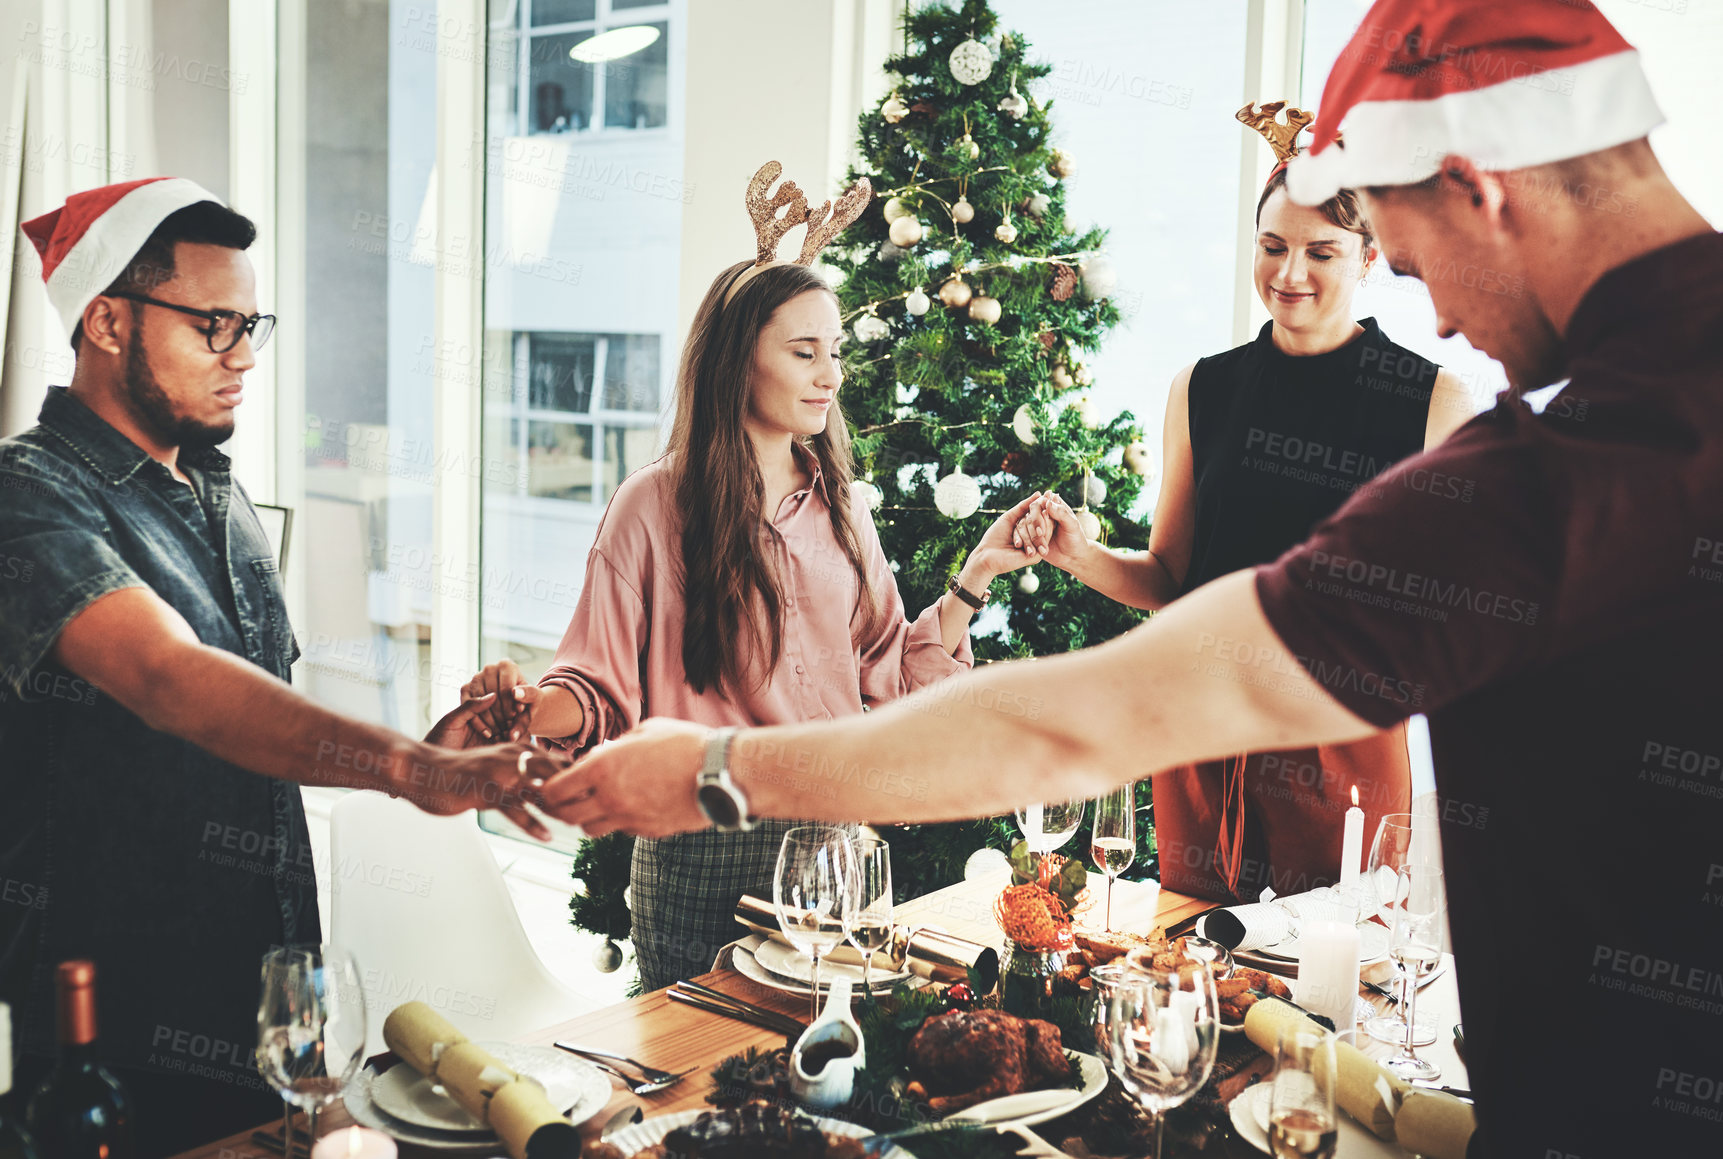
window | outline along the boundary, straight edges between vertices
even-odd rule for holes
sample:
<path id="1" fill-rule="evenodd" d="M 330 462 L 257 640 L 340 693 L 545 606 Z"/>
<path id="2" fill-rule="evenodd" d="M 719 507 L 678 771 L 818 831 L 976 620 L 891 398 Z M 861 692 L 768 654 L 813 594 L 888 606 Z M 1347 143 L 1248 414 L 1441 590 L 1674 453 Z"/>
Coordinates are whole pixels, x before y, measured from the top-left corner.
<path id="1" fill-rule="evenodd" d="M 665 128 L 669 117 L 669 18 L 671 5 L 663 0 L 522 0 L 520 34 L 522 49 L 514 63 L 517 70 L 519 127 L 521 133 L 558 133 Z M 632 41 L 610 51 L 623 53 L 606 60 L 609 52 L 594 53 L 595 60 L 576 59 L 570 53 L 601 34 L 625 28 L 651 30 L 650 42 L 626 52 Z"/>

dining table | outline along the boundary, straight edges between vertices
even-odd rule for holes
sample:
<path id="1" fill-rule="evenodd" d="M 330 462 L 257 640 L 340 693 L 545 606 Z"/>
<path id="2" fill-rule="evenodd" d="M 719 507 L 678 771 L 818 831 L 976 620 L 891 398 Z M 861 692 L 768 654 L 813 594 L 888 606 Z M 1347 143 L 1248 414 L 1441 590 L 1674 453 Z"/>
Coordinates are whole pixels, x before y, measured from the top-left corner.
<path id="1" fill-rule="evenodd" d="M 541 1029 L 517 1040 L 524 1045 L 550 1046 L 559 1041 L 604 1049 L 667 1070 L 689 1072 L 683 1082 L 642 1097 L 617 1084 L 608 1104 L 579 1127 L 584 1140 L 592 1143 L 620 1111 L 636 1106 L 648 1117 L 709 1108 L 710 1074 L 726 1059 L 754 1048 L 772 1050 L 786 1045 L 785 1035 L 669 999 L 667 990 L 657 990 Z M 894 920 L 902 926 L 932 928 L 999 948 L 1004 941 L 992 908 L 1004 881 L 984 874 L 897 905 Z M 1174 933 L 1186 933 L 1200 915 L 1216 907 L 1216 903 L 1159 888 L 1158 883 L 1118 881 L 1112 901 L 1111 928 L 1145 935 L 1158 928 Z M 1418 1050 L 1441 1067 L 1443 1085 L 1466 1088 L 1465 1070 L 1449 1031 L 1460 1019 L 1452 958 L 1444 955 L 1442 968 L 1417 995 L 1420 1022 L 1427 1011 L 1439 1029 L 1436 1044 Z M 728 953 L 721 954 L 715 969 L 695 981 L 806 1022 L 810 999 L 757 983 L 727 965 Z M 283 1159 L 279 1144 L 281 1122 L 276 1120 L 182 1153 L 177 1159 Z M 1342 1114 L 1337 1159 L 1399 1159 L 1408 1153 L 1371 1134 Z M 1253 1159 L 1264 1154 L 1229 1129 L 1219 1145 L 1200 1152 L 1204 1158 Z M 339 1101 L 319 1115 L 320 1136 L 354 1124 Z M 1356 1044 L 1368 1057 L 1387 1059 L 1395 1049 L 1359 1033 Z M 402 1142 L 400 1159 L 441 1159 L 437 1151 Z M 295 1124 L 295 1158 L 303 1159 L 301 1124 Z M 1392 969 L 1366 970 L 1366 978 L 1390 978 Z M 1385 1000 L 1361 989 L 1360 996 L 1380 1007 Z M 1169 1136 L 1165 1159 L 1179 1159 Z"/>

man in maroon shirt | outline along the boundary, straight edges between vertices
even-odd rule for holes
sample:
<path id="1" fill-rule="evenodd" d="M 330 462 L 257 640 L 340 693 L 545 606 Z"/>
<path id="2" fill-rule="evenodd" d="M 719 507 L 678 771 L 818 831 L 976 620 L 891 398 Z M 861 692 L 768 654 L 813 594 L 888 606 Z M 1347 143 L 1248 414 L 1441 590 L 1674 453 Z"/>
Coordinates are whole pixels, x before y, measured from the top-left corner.
<path id="1" fill-rule="evenodd" d="M 1426 281 L 1444 334 L 1460 332 L 1503 363 L 1514 389 L 1438 448 L 1384 473 L 1280 561 L 1213 581 L 1126 637 L 1080 654 L 986 668 L 861 719 L 724 734 L 666 722 L 630 735 L 546 785 L 553 807 L 590 831 L 667 832 L 704 824 L 694 785 L 727 778 L 742 807 L 760 815 L 917 822 L 1003 811 L 1022 801 L 1094 795 L 1126 778 L 1227 753 L 1353 740 L 1420 710 L 1430 716 L 1451 920 L 1481 1130 L 1475 1144 L 1490 1155 L 1569 1159 L 1723 1154 L 1723 615 L 1723 240 L 1671 185 L 1643 138 L 1660 119 L 1632 50 L 1584 0 L 1381 0 L 1366 18 L 1329 79 L 1313 148 L 1290 172 L 1293 197 L 1315 203 L 1341 184 L 1365 189 L 1369 214 L 1394 269 Z M 1568 384 L 1536 415 L 1517 396 L 1566 379 Z"/>

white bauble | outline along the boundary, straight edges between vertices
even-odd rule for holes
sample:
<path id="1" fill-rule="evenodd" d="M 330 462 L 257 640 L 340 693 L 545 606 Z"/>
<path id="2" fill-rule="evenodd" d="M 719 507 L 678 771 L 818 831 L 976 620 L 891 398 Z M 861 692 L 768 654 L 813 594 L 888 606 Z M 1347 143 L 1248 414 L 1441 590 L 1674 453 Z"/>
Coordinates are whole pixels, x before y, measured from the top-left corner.
<path id="1" fill-rule="evenodd" d="M 1086 365 L 1079 364 L 1074 371 L 1072 376 L 1075 383 L 1080 386 L 1089 386 L 1092 382 L 1092 373 Z"/>
<path id="2" fill-rule="evenodd" d="M 960 308 L 966 306 L 973 296 L 973 289 L 959 278 L 954 278 L 941 286 L 938 295 L 943 304 L 952 308 Z"/>
<path id="3" fill-rule="evenodd" d="M 1033 595 L 1039 590 L 1040 581 L 1035 571 L 1026 569 L 1019 578 L 1017 585 L 1020 591 L 1026 594 Z"/>
<path id="4" fill-rule="evenodd" d="M 975 212 L 973 205 L 965 198 L 961 198 L 952 205 L 951 214 L 953 221 L 959 224 L 965 224 L 973 219 Z"/>
<path id="5" fill-rule="evenodd" d="M 1080 265 L 1081 287 L 1085 297 L 1092 301 L 1103 299 L 1111 295 L 1117 287 L 1118 276 L 1112 264 L 1104 257 L 1094 256 L 1085 261 Z"/>
<path id="6" fill-rule="evenodd" d="M 895 93 L 881 106 L 881 115 L 889 123 L 895 124 L 901 121 L 909 113 L 909 108 L 902 100 L 899 95 Z"/>
<path id="7" fill-rule="evenodd" d="M 973 320 L 988 325 L 994 325 L 999 321 L 1002 315 L 1002 307 L 998 299 L 986 296 L 976 296 L 970 303 L 968 309 L 969 317 Z"/>
<path id="8" fill-rule="evenodd" d="M 1073 157 L 1067 152 L 1061 149 L 1053 149 L 1047 165 L 1048 173 L 1058 179 L 1068 178 L 1076 173 L 1077 167 Z"/>
<path id="9" fill-rule="evenodd" d="M 883 208 L 883 216 L 889 224 L 903 217 L 913 216 L 914 210 L 910 204 L 900 197 L 892 197 L 885 202 Z"/>
<path id="10" fill-rule="evenodd" d="M 602 973 L 612 973 L 619 969 L 623 962 L 623 954 L 621 948 L 612 940 L 608 939 L 593 953 L 592 962 L 595 969 Z"/>
<path id="11" fill-rule="evenodd" d="M 966 880 L 986 879 L 998 876 L 1008 877 L 1011 871 L 1009 859 L 1005 853 L 995 848 L 984 847 L 975 851 L 966 861 L 964 874 Z"/>
<path id="12" fill-rule="evenodd" d="M 889 335 L 890 328 L 888 323 L 872 314 L 865 314 L 855 320 L 852 331 L 857 342 L 867 344 L 881 340 Z"/>
<path id="13" fill-rule="evenodd" d="M 1070 405 L 1072 409 L 1078 416 L 1084 427 L 1092 429 L 1099 425 L 1099 411 L 1088 395 L 1083 395 L 1074 400 Z"/>
<path id="14" fill-rule="evenodd" d="M 1087 505 L 1098 506 L 1104 503 L 1108 492 L 1106 484 L 1099 478 L 1091 474 L 1087 479 L 1085 491 Z"/>
<path id="15" fill-rule="evenodd" d="M 963 85 L 975 85 L 984 81 L 990 76 L 994 66 L 994 55 L 982 42 L 971 39 L 958 45 L 951 54 L 948 63 L 953 77 Z"/>
<path id="16" fill-rule="evenodd" d="M 999 111 L 1008 115 L 1014 120 L 1022 120 L 1029 110 L 1028 101 L 1013 88 L 1009 95 L 1000 101 L 997 107 Z"/>
<path id="17" fill-rule="evenodd" d="M 1014 412 L 1011 424 L 1014 432 L 1021 443 L 1027 446 L 1033 446 L 1037 444 L 1038 440 L 1033 416 L 1028 406 L 1024 404 L 1019 406 Z"/>
<path id="18" fill-rule="evenodd" d="M 979 158 L 981 150 L 979 144 L 974 141 L 970 134 L 966 133 L 958 143 L 964 150 L 969 159 L 974 160 Z"/>
<path id="19" fill-rule="evenodd" d="M 1068 367 L 1063 363 L 1056 363 L 1050 371 L 1050 379 L 1053 386 L 1062 391 L 1071 389 L 1074 385 L 1074 380 Z"/>
<path id="20" fill-rule="evenodd" d="M 857 479 L 851 485 L 852 491 L 862 499 L 871 511 L 877 511 L 882 507 L 884 499 L 883 491 L 869 480 Z"/>
<path id="21" fill-rule="evenodd" d="M 926 314 L 931 304 L 930 297 L 919 287 L 909 293 L 905 301 L 905 309 L 909 315 L 918 317 Z"/>
<path id="22" fill-rule="evenodd" d="M 1135 441 L 1125 447 L 1122 454 L 1122 466 L 1131 474 L 1145 477 L 1154 474 L 1156 468 L 1153 453 L 1147 444 L 1141 441 Z"/>
<path id="23" fill-rule="evenodd" d="M 934 490 L 935 507 L 944 515 L 953 519 L 964 519 L 975 513 L 981 507 L 982 495 L 978 481 L 960 471 L 956 471 L 939 480 Z"/>
<path id="24" fill-rule="evenodd" d="M 1003 244 L 1012 244 L 1018 236 L 1017 228 L 1009 221 L 1004 221 L 995 230 L 995 238 Z"/>
<path id="25" fill-rule="evenodd" d="M 1085 509 L 1075 512 L 1080 528 L 1087 540 L 1098 540 L 1102 532 L 1100 520 L 1092 511 Z"/>
<path id="26" fill-rule="evenodd" d="M 1046 192 L 1034 194 L 1029 200 L 1027 208 L 1029 213 L 1038 218 L 1044 217 L 1050 208 L 1051 198 Z"/>
<path id="27" fill-rule="evenodd" d="M 917 244 L 923 238 L 923 226 L 914 216 L 900 218 L 890 224 L 889 231 L 890 241 L 901 247 L 908 248 Z"/>

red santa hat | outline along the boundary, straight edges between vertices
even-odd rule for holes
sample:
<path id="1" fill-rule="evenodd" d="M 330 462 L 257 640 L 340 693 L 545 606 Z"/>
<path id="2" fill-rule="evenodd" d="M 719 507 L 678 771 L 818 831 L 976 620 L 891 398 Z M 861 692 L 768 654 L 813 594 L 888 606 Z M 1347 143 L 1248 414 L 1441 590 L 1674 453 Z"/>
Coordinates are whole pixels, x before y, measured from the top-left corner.
<path id="1" fill-rule="evenodd" d="M 71 195 L 62 207 L 23 223 L 21 228 L 39 256 L 50 302 L 59 311 L 70 338 L 78 333 L 84 308 L 118 278 L 162 221 L 180 209 L 205 201 L 223 204 L 219 198 L 192 181 L 183 178 L 157 177 L 100 187 Z"/>
<path id="2" fill-rule="evenodd" d="M 1664 120 L 1640 66 L 1638 54 L 1588 0 L 1377 0 L 1338 59 L 1325 86 L 1311 147 L 1292 161 L 1288 173 L 1288 194 L 1300 204 L 1319 205 L 1343 188 L 1417 183 L 1434 174 L 1447 154 L 1466 156 L 1484 170 L 1503 171 L 1550 163 L 1595 152 L 1643 137 Z"/>

